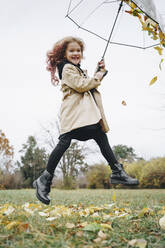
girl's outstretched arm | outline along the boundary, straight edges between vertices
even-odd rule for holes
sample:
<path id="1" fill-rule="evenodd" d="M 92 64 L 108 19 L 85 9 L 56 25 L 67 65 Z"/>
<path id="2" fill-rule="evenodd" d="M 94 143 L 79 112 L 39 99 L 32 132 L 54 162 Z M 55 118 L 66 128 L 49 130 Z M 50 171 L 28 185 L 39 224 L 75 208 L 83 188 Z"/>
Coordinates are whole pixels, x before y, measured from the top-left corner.
<path id="1" fill-rule="evenodd" d="M 82 93 L 86 91 L 88 91 L 99 86 L 101 83 L 101 78 L 99 74 L 97 76 L 97 72 L 94 76 L 95 77 L 88 77 L 86 78 L 81 75 L 75 66 L 70 64 L 66 64 L 63 69 L 62 78 L 63 82 L 71 88 L 80 93 Z M 103 74 L 105 73 L 103 72 L 101 73 Z M 98 72 L 100 73 L 102 72 Z"/>

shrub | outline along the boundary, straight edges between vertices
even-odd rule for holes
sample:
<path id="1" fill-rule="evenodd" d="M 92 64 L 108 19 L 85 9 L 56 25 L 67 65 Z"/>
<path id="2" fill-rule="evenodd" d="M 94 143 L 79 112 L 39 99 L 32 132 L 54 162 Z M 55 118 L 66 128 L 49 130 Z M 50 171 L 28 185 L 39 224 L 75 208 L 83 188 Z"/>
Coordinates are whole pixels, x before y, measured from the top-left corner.
<path id="1" fill-rule="evenodd" d="M 90 166 L 90 167 L 87 173 L 86 174 L 87 179 L 88 183 L 87 187 L 90 188 L 94 189 L 99 188 L 110 188 L 109 180 L 110 172 L 111 171 L 109 166 L 102 164 L 98 164 L 96 165 Z"/>
<path id="2" fill-rule="evenodd" d="M 142 172 L 141 181 L 141 186 L 145 188 L 165 188 L 165 158 L 156 158 L 158 159 L 153 159 L 145 165 L 145 166 Z"/>

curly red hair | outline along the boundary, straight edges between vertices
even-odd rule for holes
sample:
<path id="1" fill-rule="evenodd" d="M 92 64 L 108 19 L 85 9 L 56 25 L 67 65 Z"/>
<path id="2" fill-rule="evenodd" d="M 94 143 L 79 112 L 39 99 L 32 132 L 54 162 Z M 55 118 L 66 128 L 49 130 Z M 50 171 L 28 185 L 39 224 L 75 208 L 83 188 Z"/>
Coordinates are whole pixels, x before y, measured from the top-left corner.
<path id="1" fill-rule="evenodd" d="M 69 43 L 73 42 L 77 42 L 81 48 L 81 51 L 83 55 L 84 47 L 84 43 L 82 39 L 74 37 L 66 37 L 62 39 L 55 43 L 52 50 L 47 52 L 47 61 L 48 67 L 47 65 L 47 70 L 50 71 L 51 75 L 51 81 L 53 85 L 58 85 L 59 81 L 58 77 L 55 75 L 56 71 L 56 68 L 58 64 L 60 64 L 66 60 L 65 55 L 66 50 Z"/>

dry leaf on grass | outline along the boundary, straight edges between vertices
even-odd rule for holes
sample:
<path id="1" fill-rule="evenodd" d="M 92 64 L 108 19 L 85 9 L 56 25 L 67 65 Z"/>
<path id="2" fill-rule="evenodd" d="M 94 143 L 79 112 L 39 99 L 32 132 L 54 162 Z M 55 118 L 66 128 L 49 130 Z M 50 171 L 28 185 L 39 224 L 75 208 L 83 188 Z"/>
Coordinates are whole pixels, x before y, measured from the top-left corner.
<path id="1" fill-rule="evenodd" d="M 164 230 L 165 230 L 165 214 L 161 219 L 160 217 L 159 223 L 160 227 Z"/>
<path id="2" fill-rule="evenodd" d="M 66 225 L 66 228 L 71 229 L 75 227 L 75 224 L 73 223 L 66 223 L 65 227 Z"/>
<path id="3" fill-rule="evenodd" d="M 98 237 L 104 240 L 104 238 L 105 240 L 107 236 L 104 232 L 100 230 L 98 233 Z"/>
<path id="4" fill-rule="evenodd" d="M 145 248 L 147 245 L 147 241 L 144 239 L 134 239 L 130 241 L 127 243 L 131 246 L 135 246 L 139 248 Z"/>

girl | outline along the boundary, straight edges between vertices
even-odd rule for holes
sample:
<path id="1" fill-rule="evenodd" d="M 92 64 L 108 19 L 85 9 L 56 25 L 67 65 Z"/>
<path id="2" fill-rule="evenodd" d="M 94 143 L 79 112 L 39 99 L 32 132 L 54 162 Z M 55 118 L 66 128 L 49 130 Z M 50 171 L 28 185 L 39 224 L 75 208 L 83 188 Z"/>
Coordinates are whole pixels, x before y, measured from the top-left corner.
<path id="1" fill-rule="evenodd" d="M 100 148 L 102 154 L 105 158 L 111 168 L 112 172 L 110 179 L 110 183 L 113 184 L 138 185 L 138 180 L 127 175 L 123 168 L 123 165 L 118 162 L 115 157 L 109 144 L 106 133 L 110 130 L 105 117 L 100 93 L 98 88 L 107 72 L 105 68 L 104 60 L 101 60 L 98 64 L 97 70 L 91 78 L 80 68 L 81 59 L 83 58 L 84 44 L 81 39 L 72 37 L 66 37 L 56 43 L 51 51 L 47 53 L 47 61 L 48 65 L 47 69 L 51 72 L 51 80 L 54 85 L 58 84 L 59 80 L 55 74 L 57 67 L 59 77 L 61 80 L 61 89 L 63 93 L 63 96 L 60 113 L 60 121 L 61 127 L 60 131 L 59 142 L 50 155 L 46 169 L 38 179 L 34 181 L 33 185 L 36 189 L 36 195 L 39 200 L 45 204 L 49 204 L 50 202 L 49 193 L 55 169 L 63 154 L 69 147 L 72 139 L 76 139 L 81 141 L 85 141 L 90 139 L 94 139 Z"/>

